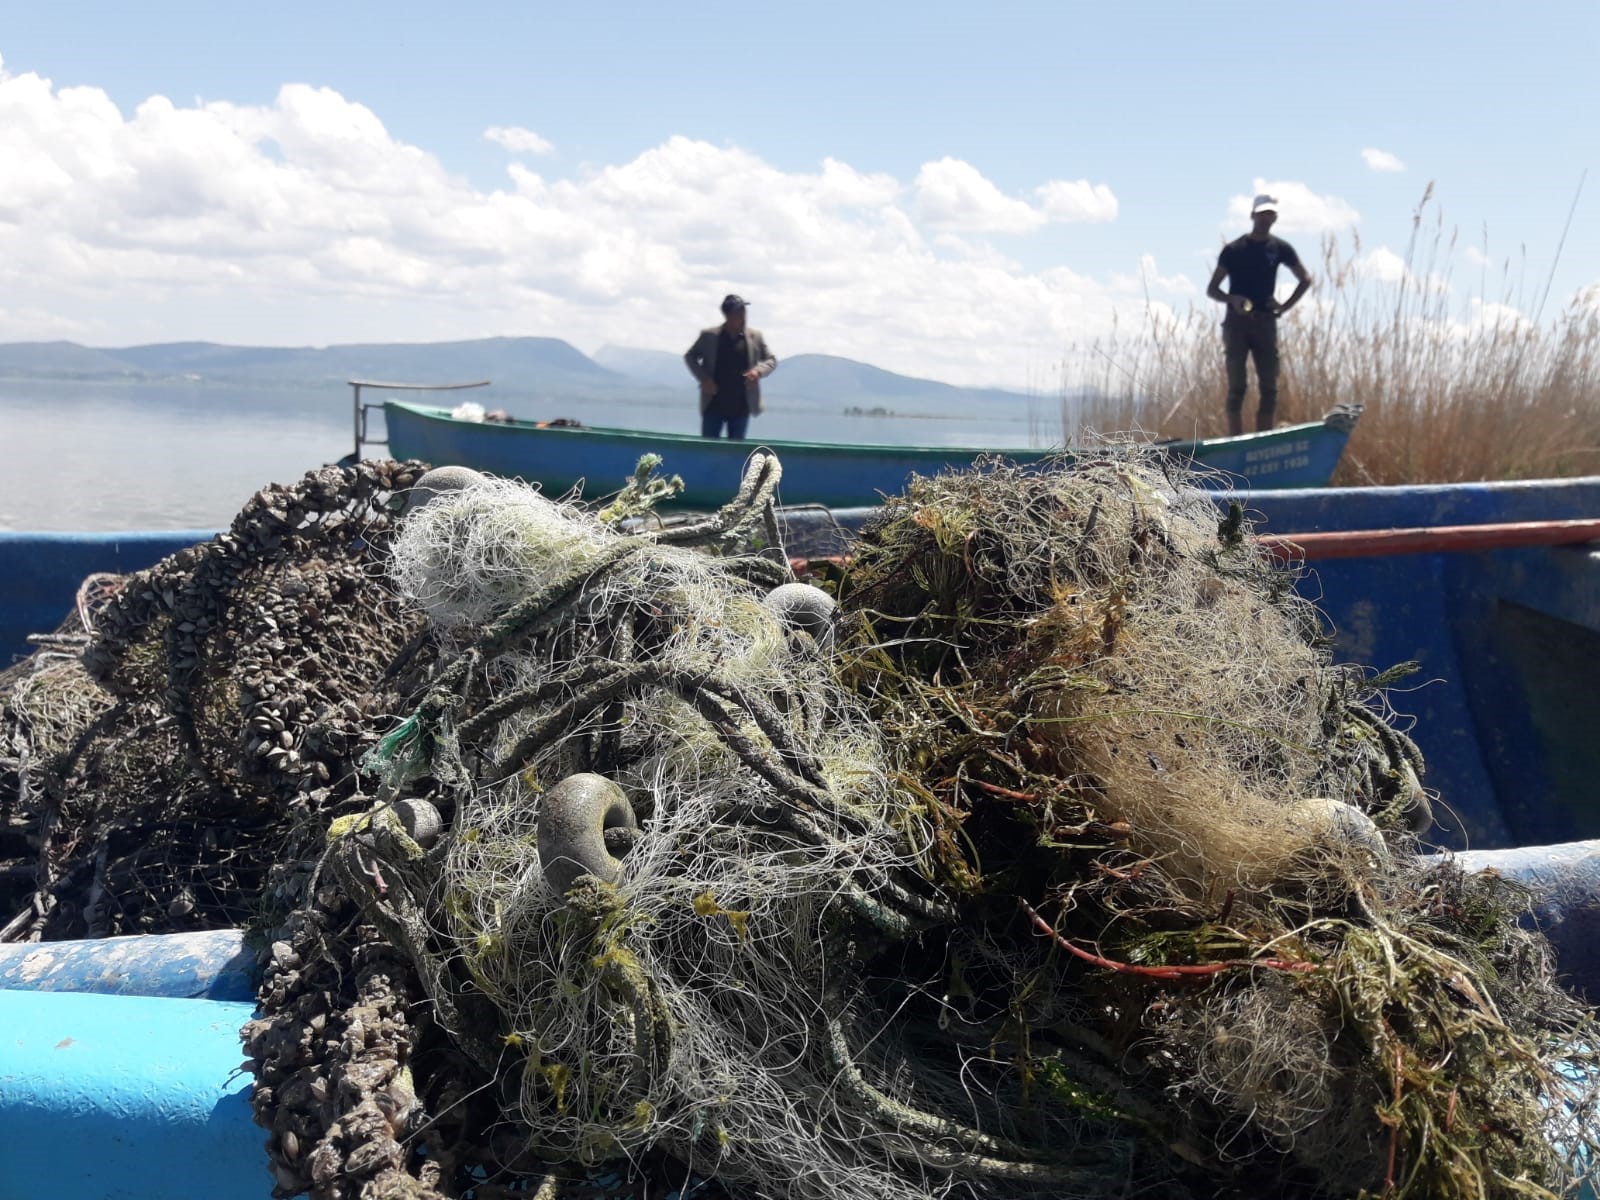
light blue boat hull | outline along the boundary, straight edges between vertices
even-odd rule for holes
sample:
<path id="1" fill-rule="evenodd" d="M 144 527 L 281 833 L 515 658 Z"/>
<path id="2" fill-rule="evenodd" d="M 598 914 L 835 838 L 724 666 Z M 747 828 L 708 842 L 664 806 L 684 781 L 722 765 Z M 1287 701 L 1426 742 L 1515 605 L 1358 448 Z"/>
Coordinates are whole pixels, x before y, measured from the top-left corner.
<path id="1" fill-rule="evenodd" d="M 264 1132 L 253 1125 L 249 1105 L 251 1077 L 237 1070 L 242 1057 L 239 1030 L 252 1014 L 252 1003 L 0 989 L 0 1198 L 69 1200 L 265 1200 L 273 1188 L 263 1149 Z"/>
<path id="2" fill-rule="evenodd" d="M 733 441 L 685 435 L 600 428 L 542 427 L 522 420 L 508 424 L 457 420 L 445 409 L 387 400 L 384 405 L 389 451 L 396 458 L 463 466 L 539 484 L 547 494 L 560 495 L 583 483 L 586 495 L 599 496 L 619 489 L 646 452 L 662 456 L 664 473 L 680 475 L 686 484 L 679 505 L 715 509 L 735 494 L 748 453 L 760 444 L 777 452 L 784 470 L 781 492 L 784 502 L 844 506 L 870 504 L 901 490 L 912 472 L 930 476 L 948 467 L 968 466 L 980 455 L 996 453 L 1016 462 L 1038 462 L 1060 450 L 826 444 L 794 441 Z M 1228 486 L 1267 488 L 1326 486 L 1349 439 L 1348 421 L 1308 423 L 1235 438 L 1163 444 L 1162 449 L 1176 460 L 1221 473 Z"/>
<path id="3" fill-rule="evenodd" d="M 238 931 L 225 930 L 159 935 L 140 935 L 78 941 L 31 943 L 0 943 L 0 991 L 17 990 L 242 1002 L 253 1002 L 256 991 L 255 954 L 246 948 Z"/>

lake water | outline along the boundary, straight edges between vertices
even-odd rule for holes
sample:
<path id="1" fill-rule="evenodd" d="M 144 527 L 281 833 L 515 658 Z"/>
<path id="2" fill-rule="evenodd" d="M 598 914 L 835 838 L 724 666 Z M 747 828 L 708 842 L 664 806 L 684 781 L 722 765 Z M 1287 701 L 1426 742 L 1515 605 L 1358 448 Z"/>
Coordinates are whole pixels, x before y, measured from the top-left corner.
<path id="1" fill-rule="evenodd" d="M 310 469 L 336 460 L 353 448 L 349 389 L 277 391 L 204 386 L 0 381 L 0 530 L 214 529 L 224 526 L 256 490 L 268 483 L 293 481 Z M 915 402 L 916 414 L 892 417 L 846 416 L 837 405 L 803 404 L 772 408 L 752 423 L 752 438 L 903 444 L 1017 447 L 1059 444 L 1061 426 L 1056 402 L 1042 398 L 1034 402 L 987 406 L 980 411 Z M 477 394 L 488 407 L 504 406 L 518 417 L 573 416 L 586 424 L 693 433 L 699 424 L 691 394 L 675 409 L 658 402 L 588 401 L 552 412 L 487 391 Z"/>

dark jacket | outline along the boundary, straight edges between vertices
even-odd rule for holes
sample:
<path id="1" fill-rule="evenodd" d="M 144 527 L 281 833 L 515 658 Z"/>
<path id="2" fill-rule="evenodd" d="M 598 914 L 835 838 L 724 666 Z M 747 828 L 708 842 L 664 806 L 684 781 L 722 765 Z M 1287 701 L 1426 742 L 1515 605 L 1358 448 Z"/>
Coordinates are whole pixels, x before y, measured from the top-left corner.
<path id="1" fill-rule="evenodd" d="M 763 411 L 759 380 L 775 371 L 777 363 L 759 330 L 748 326 L 745 330 L 751 365 L 757 373 L 757 379 L 746 384 L 746 396 L 750 414 L 757 415 Z M 719 338 L 724 326 L 719 325 L 702 330 L 684 357 L 690 373 L 699 381 L 714 379 Z M 713 399 L 702 390 L 700 397 L 700 411 L 703 416 L 708 411 Z"/>

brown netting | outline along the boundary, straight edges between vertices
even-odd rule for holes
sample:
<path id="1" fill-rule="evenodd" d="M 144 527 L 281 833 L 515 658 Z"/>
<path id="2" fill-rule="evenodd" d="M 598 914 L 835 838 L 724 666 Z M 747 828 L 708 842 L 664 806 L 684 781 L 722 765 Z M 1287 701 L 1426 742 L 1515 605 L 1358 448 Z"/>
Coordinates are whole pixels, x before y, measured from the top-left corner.
<path id="1" fill-rule="evenodd" d="M 393 526 L 389 505 L 422 471 L 417 464 L 378 463 L 313 472 L 296 485 L 268 487 L 251 499 L 226 533 L 126 578 L 93 577 L 61 630 L 0 678 L 10 786 L 0 798 L 9 846 L 27 849 L 5 866 L 2 925 L 9 940 L 147 933 L 245 925 L 261 912 L 267 873 L 306 827 L 315 839 L 330 813 L 356 793 L 354 765 L 429 660 L 420 617 L 382 586 L 383 548 Z"/>
<path id="2" fill-rule="evenodd" d="M 885 506 L 825 595 L 793 584 L 770 511 L 779 465 L 758 453 L 734 502 L 698 523 L 623 525 L 672 489 L 645 465 L 619 501 L 602 510 L 459 471 L 394 515 L 418 464 L 329 469 L 257 495 L 226 534 L 140 574 L 90 586 L 69 623 L 4 685 L 4 937 L 27 939 L 250 923 L 263 936 L 262 1016 L 244 1031 L 277 1194 L 327 1197 L 656 1196 L 705 1176 L 754 1197 L 1330 1196 L 1553 1197 L 1573 1193 L 1596 1142 L 1596 1047 L 1590 1015 L 1556 986 L 1547 946 L 1517 924 L 1528 898 L 1505 882 L 1415 855 L 1428 812 L 1420 758 L 1383 708 L 1380 679 L 1331 662 L 1319 619 L 1241 519 L 1137 451 L 1022 471 L 998 462 L 913 483 Z"/>

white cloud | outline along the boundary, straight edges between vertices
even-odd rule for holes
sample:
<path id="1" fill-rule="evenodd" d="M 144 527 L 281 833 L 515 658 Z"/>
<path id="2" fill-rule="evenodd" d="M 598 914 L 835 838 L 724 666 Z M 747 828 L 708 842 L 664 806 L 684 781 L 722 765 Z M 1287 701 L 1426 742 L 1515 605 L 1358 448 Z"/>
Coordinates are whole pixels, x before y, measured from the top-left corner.
<path id="1" fill-rule="evenodd" d="M 1509 333 L 1526 332 L 1532 329 L 1533 323 L 1529 317 L 1515 307 L 1504 303 L 1490 302 L 1474 297 L 1469 302 L 1467 319 L 1464 325 L 1464 332 L 1499 331 Z"/>
<path id="2" fill-rule="evenodd" d="M 1140 256 L 1136 273 L 1112 275 L 1112 282 L 1120 289 L 1150 293 L 1164 293 L 1172 295 L 1191 295 L 1197 292 L 1195 285 L 1186 274 L 1162 275 L 1153 254 L 1146 253 Z"/>
<path id="3" fill-rule="evenodd" d="M 1258 177 L 1254 181 L 1252 194 L 1231 196 L 1228 207 L 1229 219 L 1224 226 L 1225 231 L 1237 232 L 1238 226 L 1248 224 L 1253 194 L 1265 193 L 1276 196 L 1280 204 L 1279 219 L 1274 228 L 1277 234 L 1300 233 L 1325 234 L 1342 232 L 1355 226 L 1360 220 L 1360 212 L 1340 197 L 1315 193 L 1305 183 L 1294 181 L 1270 181 Z"/>
<path id="4" fill-rule="evenodd" d="M 1493 265 L 1490 257 L 1476 246 L 1469 245 L 1464 248 L 1464 256 L 1469 264 L 1479 267 L 1486 267 Z"/>
<path id="5" fill-rule="evenodd" d="M 1357 270 L 1364 277 L 1378 280 L 1387 283 L 1397 283 L 1408 277 L 1409 273 L 1405 260 L 1397 253 L 1385 246 L 1380 246 L 1363 255 L 1356 263 Z"/>
<path id="6" fill-rule="evenodd" d="M 548 140 L 532 130 L 515 126 L 492 126 L 484 131 L 483 137 L 515 153 L 542 155 L 552 152 L 555 147 Z"/>
<path id="7" fill-rule="evenodd" d="M 1420 274 L 1413 270 L 1402 256 L 1385 245 L 1380 245 L 1362 255 L 1353 265 L 1358 277 L 1391 285 L 1406 283 L 1413 289 L 1439 296 L 1448 296 L 1451 290 L 1448 277 L 1435 271 Z"/>
<path id="8" fill-rule="evenodd" d="M 450 173 L 432 153 L 394 138 L 376 113 L 330 89 L 286 84 L 270 104 L 195 103 L 184 107 L 156 95 L 126 114 L 97 87 L 55 88 L 44 77 L 0 73 L 0 296 L 28 296 L 28 311 L 0 311 L 0 339 L 30 338 L 55 330 L 98 344 L 182 338 L 284 344 L 542 334 L 576 341 L 672 347 L 713 312 L 716 298 L 734 289 L 755 298 L 780 354 L 819 349 L 953 382 L 1024 382 L 1030 364 L 1058 359 L 1064 345 L 1107 329 L 1114 311 L 1142 311 L 1146 287 L 1181 292 L 1189 281 L 1144 270 L 1098 279 L 1059 267 L 1033 271 L 987 244 L 984 234 L 1035 232 L 1052 222 L 1112 220 L 1117 200 L 1106 185 L 1052 179 L 1021 198 L 1005 195 L 973 165 L 949 158 L 926 164 L 910 182 L 828 158 L 812 170 L 782 170 L 748 150 L 674 136 L 630 159 L 558 179 L 513 160 L 498 187 L 484 188 Z"/>
<path id="9" fill-rule="evenodd" d="M 1179 293 L 1195 292 L 1196 288 L 1190 279 L 1182 273 L 1170 276 L 1164 276 L 1159 272 L 1154 256 L 1148 253 L 1141 256 L 1140 263 L 1141 276 L 1154 288 L 1165 291 Z"/>
<path id="10" fill-rule="evenodd" d="M 1395 155 L 1389 152 L 1374 148 L 1364 148 L 1360 153 L 1368 168 L 1376 172 L 1391 173 L 1403 172 L 1406 168 L 1404 162 Z"/>
<path id="11" fill-rule="evenodd" d="M 1033 231 L 1046 223 L 1046 215 L 1022 200 L 1006 196 L 973 166 L 961 160 L 946 158 L 922 165 L 915 182 L 918 211 L 923 220 L 935 227 L 968 232 L 1025 233 Z"/>
<path id="12" fill-rule="evenodd" d="M 12 331 L 11 336 L 17 340 L 40 340 L 75 339 L 84 335 L 90 328 L 82 322 L 53 313 L 31 308 L 12 309 L 0 308 L 0 329 Z"/>
<path id="13" fill-rule="evenodd" d="M 1448 315 L 1442 313 L 1414 316 L 1405 320 L 1405 326 L 1419 341 L 1429 343 L 1446 353 L 1452 353 L 1464 346 L 1481 343 L 1483 339 L 1495 339 L 1526 334 L 1534 330 L 1534 322 L 1516 306 L 1471 297 L 1457 310 Z"/>
<path id="14" fill-rule="evenodd" d="M 948 157 L 922 166 L 915 181 L 917 213 L 931 227 L 973 233 L 1027 234 L 1051 222 L 1104 222 L 1116 219 L 1118 200 L 1106 185 L 1093 185 L 1086 181 L 1052 180 L 1034 189 L 1040 205 L 1006 195 L 970 163 Z"/>
<path id="15" fill-rule="evenodd" d="M 1107 222 L 1115 220 L 1118 214 L 1118 201 L 1107 185 L 1092 185 L 1086 180 L 1072 181 L 1052 181 L 1036 189 L 1044 213 L 1051 219 L 1059 221 L 1092 222 Z"/>

